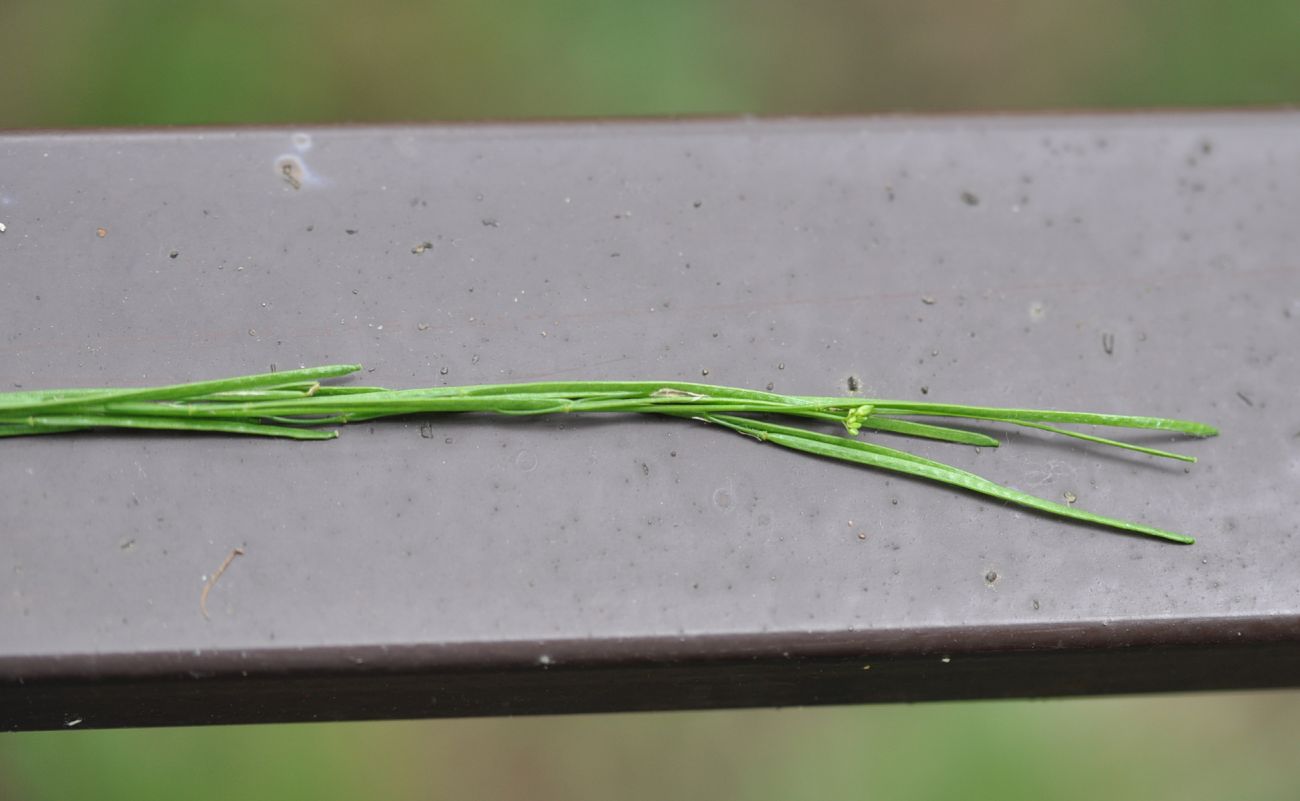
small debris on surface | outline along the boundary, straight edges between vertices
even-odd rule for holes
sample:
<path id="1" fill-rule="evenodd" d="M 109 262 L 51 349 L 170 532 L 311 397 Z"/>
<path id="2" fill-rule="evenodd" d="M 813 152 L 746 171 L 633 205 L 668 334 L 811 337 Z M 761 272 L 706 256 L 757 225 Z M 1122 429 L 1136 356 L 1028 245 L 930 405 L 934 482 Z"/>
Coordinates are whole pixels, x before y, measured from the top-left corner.
<path id="1" fill-rule="evenodd" d="M 172 250 L 169 254 L 169 258 L 174 259 L 178 258 L 180 252 L 176 250 Z"/>
<path id="2" fill-rule="evenodd" d="M 1078 500 L 1077 495 L 1072 492 L 1067 490 L 1062 494 L 1067 504 L 1072 505 Z"/>
<path id="3" fill-rule="evenodd" d="M 285 181 L 295 190 L 299 190 L 302 185 L 301 174 L 301 169 L 293 159 L 286 159 L 280 164 L 281 173 Z"/>
<path id="4" fill-rule="evenodd" d="M 441 375 L 447 375 L 449 372 L 449 368 L 445 366 L 444 366 L 440 368 L 439 373 Z"/>
<path id="5" fill-rule="evenodd" d="M 105 238 L 108 232 L 107 229 L 103 227 L 96 228 L 96 233 L 99 238 Z"/>
<path id="6" fill-rule="evenodd" d="M 985 578 L 986 583 L 990 584 L 994 584 L 998 581 L 999 577 L 998 572 L 990 570 L 986 573 Z"/>
<path id="7" fill-rule="evenodd" d="M 856 533 L 859 540 L 866 540 L 867 536 L 864 531 L 860 531 Z"/>
<path id="8" fill-rule="evenodd" d="M 7 231 L 7 227 L 4 223 L 0 223 L 0 233 L 3 233 Z"/>
<path id="9" fill-rule="evenodd" d="M 1104 352 L 1108 355 L 1113 355 L 1115 338 L 1113 333 L 1102 333 L 1102 345 Z"/>
<path id="10" fill-rule="evenodd" d="M 922 395 L 928 395 L 929 390 L 929 386 L 923 386 L 919 388 Z"/>
<path id="11" fill-rule="evenodd" d="M 850 375 L 847 379 L 847 387 L 850 392 L 857 392 L 861 387 L 860 381 L 856 376 Z"/>
<path id="12" fill-rule="evenodd" d="M 416 328 L 420 331 L 427 331 L 430 327 L 428 323 L 419 323 Z"/>
<path id="13" fill-rule="evenodd" d="M 358 233 L 358 229 L 345 229 L 345 233 L 349 235 L 354 235 Z"/>
<path id="14" fill-rule="evenodd" d="M 248 335 L 251 336 L 256 337 L 257 333 L 255 329 L 250 328 L 248 331 Z"/>
<path id="15" fill-rule="evenodd" d="M 484 218 L 481 220 L 481 224 L 486 227 L 494 227 L 492 228 L 500 227 L 498 221 L 494 218 Z"/>
<path id="16" fill-rule="evenodd" d="M 205 619 L 210 619 L 206 603 L 209 594 L 216 582 L 234 560 L 238 556 L 244 555 L 246 551 L 241 547 L 236 547 L 230 553 L 204 585 L 200 598 L 200 609 Z"/>
<path id="17" fill-rule="evenodd" d="M 1236 394 L 1247 406 L 1253 407 L 1254 405 L 1253 400 L 1241 391 L 1237 391 Z"/>
<path id="18" fill-rule="evenodd" d="M 963 191 L 961 194 L 961 200 L 966 204 L 970 206 L 975 206 L 979 204 L 980 200 L 975 194 L 969 191 Z"/>
<path id="19" fill-rule="evenodd" d="M 433 243 L 429 241 L 424 241 L 411 248 L 411 252 L 414 254 L 421 254 L 427 250 L 432 249 Z"/>
<path id="20" fill-rule="evenodd" d="M 935 298 L 931 296 L 926 295 L 921 298 L 922 302 L 926 305 L 933 305 L 937 302 Z"/>
<path id="21" fill-rule="evenodd" d="M 702 369 L 701 372 L 702 376 L 707 376 L 709 375 L 709 371 L 706 367 L 706 369 Z"/>

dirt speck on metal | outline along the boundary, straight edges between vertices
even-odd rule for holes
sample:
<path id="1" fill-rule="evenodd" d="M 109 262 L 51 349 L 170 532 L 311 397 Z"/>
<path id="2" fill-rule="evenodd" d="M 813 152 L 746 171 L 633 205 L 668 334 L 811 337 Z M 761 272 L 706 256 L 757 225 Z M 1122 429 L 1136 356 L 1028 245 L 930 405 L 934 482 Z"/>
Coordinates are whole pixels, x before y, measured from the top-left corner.
<path id="1" fill-rule="evenodd" d="M 276 161 L 276 169 L 282 178 L 293 190 L 300 190 L 306 177 L 306 169 L 301 159 L 295 156 L 285 156 Z"/>

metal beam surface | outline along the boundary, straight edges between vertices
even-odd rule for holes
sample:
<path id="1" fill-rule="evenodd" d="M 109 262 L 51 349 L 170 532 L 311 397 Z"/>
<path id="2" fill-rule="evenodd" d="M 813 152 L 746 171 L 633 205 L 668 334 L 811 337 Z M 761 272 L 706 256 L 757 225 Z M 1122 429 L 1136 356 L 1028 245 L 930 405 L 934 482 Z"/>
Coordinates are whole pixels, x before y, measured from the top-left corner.
<path id="1" fill-rule="evenodd" d="M 0 377 L 6 389 L 164 383 L 334 362 L 363 362 L 365 383 L 404 387 L 586 377 L 702 380 L 793 393 L 879 396 L 1188 417 L 1220 426 L 1220 438 L 1174 444 L 1202 460 L 1188 468 L 1023 431 L 997 430 L 999 450 L 924 443 L 916 451 L 1039 495 L 1198 536 L 1196 546 L 1173 546 L 1029 513 L 952 489 L 791 453 L 691 423 L 671 420 L 449 417 L 355 424 L 325 443 L 153 434 L 79 434 L 0 440 L 0 728 L 31 729 L 777 705 L 1290 686 L 1300 682 L 1300 113 L 832 119 L 0 134 Z M 235 547 L 245 550 L 211 589 L 206 620 L 198 605 L 206 581 Z"/>

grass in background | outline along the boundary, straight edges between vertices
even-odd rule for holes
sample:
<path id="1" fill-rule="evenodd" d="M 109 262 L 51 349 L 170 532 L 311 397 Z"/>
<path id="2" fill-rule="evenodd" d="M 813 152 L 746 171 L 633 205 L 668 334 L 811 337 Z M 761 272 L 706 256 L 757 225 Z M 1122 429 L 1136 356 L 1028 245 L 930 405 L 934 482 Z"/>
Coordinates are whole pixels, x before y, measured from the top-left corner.
<path id="1" fill-rule="evenodd" d="M 664 798 L 807 799 L 864 797 L 939 800 L 997 797 L 1000 801 L 1117 798 L 1175 801 L 1289 799 L 1300 784 L 1292 722 L 1300 713 L 1300 697 L 1293 693 L 1241 693 L 1209 696 L 743 711 L 94 732 L 53 732 L 0 738 L 0 798 L 40 801 L 88 797 L 111 799 L 186 798 L 195 801 L 255 798 L 390 799 L 440 798 L 659 801 Z"/>
<path id="2" fill-rule="evenodd" d="M 639 2 L 460 0 L 449 2 L 306 0 L 233 0 L 217 4 L 146 1 L 10 0 L 0 5 L 0 52 L 6 56 L 0 90 L 0 128 L 81 126 L 372 121 L 684 114 L 862 113 L 875 111 L 1292 104 L 1300 101 L 1300 3 L 1290 0 L 1155 2 L 1151 0 L 1024 0 L 869 2 L 745 0 L 667 0 Z"/>

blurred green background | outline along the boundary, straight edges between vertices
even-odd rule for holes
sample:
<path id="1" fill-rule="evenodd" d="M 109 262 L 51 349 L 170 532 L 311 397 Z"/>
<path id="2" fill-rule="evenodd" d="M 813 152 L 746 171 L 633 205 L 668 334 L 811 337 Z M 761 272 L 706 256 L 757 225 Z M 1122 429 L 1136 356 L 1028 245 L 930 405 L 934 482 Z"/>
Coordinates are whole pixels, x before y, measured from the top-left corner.
<path id="1" fill-rule="evenodd" d="M 334 122 L 591 116 L 596 115 L 858 113 L 871 111 L 1254 105 L 1300 101 L 1300 4 L 1294 0 L 917 0 L 906 2 L 675 0 L 417 2 L 413 0 L 232 0 L 194 4 L 170 0 L 0 0 L 0 127 Z"/>
<path id="2" fill-rule="evenodd" d="M 1300 796 L 1297 726 L 1300 696 L 1294 693 L 1234 693 L 1185 698 L 1095 699 L 1041 702 L 992 702 L 848 708 L 463 720 L 0 735 L 0 799 L 121 799 L 182 798 L 194 801 L 260 798 L 363 799 L 391 800 L 428 798 L 659 801 L 666 799 L 760 799 L 778 801 L 841 798 L 927 799 L 1062 799 L 1168 801 L 1282 801 Z"/>
<path id="3" fill-rule="evenodd" d="M 871 113 L 875 112 L 1282 105 L 1300 102 L 1300 2 L 1029 0 L 874 2 L 745 2 L 734 0 L 471 2 L 234 0 L 201 4 L 152 0 L 0 0 L 0 128 L 445 120 L 638 115 Z M 899 799 L 1017 798 L 1276 799 L 1300 797 L 1300 693 L 1286 692 L 1147 698 L 485 720 L 0 735 L 0 799 L 297 797 L 655 799 L 669 797 L 796 799 L 870 794 Z"/>

